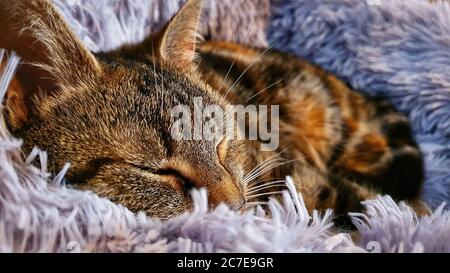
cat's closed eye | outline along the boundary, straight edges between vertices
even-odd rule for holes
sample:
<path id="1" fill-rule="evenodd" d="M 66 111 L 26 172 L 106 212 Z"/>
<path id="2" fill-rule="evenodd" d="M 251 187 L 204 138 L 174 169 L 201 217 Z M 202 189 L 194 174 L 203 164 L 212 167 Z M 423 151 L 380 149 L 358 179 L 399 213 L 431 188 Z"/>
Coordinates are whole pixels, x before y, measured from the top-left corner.
<path id="1" fill-rule="evenodd" d="M 196 182 L 192 180 L 184 175 L 179 171 L 176 169 L 172 168 L 168 168 L 154 169 L 147 167 L 139 165 L 133 165 L 143 171 L 148 172 L 149 172 L 155 175 L 160 176 L 164 179 L 161 180 L 166 180 L 173 181 L 177 184 L 173 185 L 178 188 L 181 187 L 184 191 L 188 192 L 197 186 Z M 202 185 L 198 185 L 199 187 Z"/>

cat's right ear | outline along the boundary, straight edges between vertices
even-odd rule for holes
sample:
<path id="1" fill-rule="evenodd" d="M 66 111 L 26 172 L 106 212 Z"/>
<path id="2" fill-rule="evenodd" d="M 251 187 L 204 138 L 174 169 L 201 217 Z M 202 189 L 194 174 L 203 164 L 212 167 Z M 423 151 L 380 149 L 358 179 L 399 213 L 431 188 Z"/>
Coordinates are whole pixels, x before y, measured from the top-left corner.
<path id="1" fill-rule="evenodd" d="M 39 116 L 42 111 L 37 102 L 36 97 L 51 96 L 53 92 L 68 92 L 82 85 L 84 86 L 96 80 L 101 72 L 101 67 L 90 51 L 86 49 L 64 21 L 48 0 L 0 0 L 0 48 L 4 48 L 10 51 L 15 51 L 21 58 L 22 62 L 16 74 L 14 85 L 8 89 L 4 103 L 9 127 L 16 131 L 26 124 L 32 117 Z"/>
<path id="2" fill-rule="evenodd" d="M 156 57 L 163 61 L 182 68 L 191 66 L 195 59 L 197 41 L 200 36 L 199 32 L 200 22 L 202 12 L 203 0 L 188 0 L 178 13 L 167 23 L 159 33 L 143 42 L 145 47 L 152 50 L 151 53 L 156 55 Z"/>

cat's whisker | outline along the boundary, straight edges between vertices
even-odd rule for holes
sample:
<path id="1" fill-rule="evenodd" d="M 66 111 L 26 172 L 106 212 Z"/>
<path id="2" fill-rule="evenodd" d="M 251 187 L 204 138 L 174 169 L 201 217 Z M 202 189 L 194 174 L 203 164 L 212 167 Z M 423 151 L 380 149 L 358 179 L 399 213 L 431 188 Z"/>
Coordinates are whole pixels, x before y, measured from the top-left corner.
<path id="1" fill-rule="evenodd" d="M 263 167 L 262 167 L 255 171 L 252 175 L 248 175 L 245 180 L 246 180 L 246 183 L 249 183 L 258 176 L 267 172 L 270 170 L 288 163 L 287 161 L 279 162 L 277 161 L 283 160 L 285 160 L 281 158 L 278 158 L 278 160 L 273 161 L 269 164 L 267 164 Z"/>
<path id="2" fill-rule="evenodd" d="M 277 41 L 273 43 L 266 49 L 261 53 L 256 56 L 242 73 L 237 79 L 231 86 L 225 94 L 225 96 L 226 98 L 229 93 L 236 85 L 242 78 L 249 69 L 255 64 L 257 60 L 265 54 L 276 45 L 279 41 Z"/>
<path id="3" fill-rule="evenodd" d="M 258 174 L 260 175 L 274 168 L 283 166 L 294 162 L 299 161 L 304 159 L 304 157 L 300 157 L 302 158 L 292 159 L 294 160 L 288 160 L 283 162 L 275 163 L 270 166 L 267 167 L 263 169 L 261 173 Z M 275 165 L 277 166 L 272 166 Z"/>
<path id="4" fill-rule="evenodd" d="M 268 183 L 264 183 L 255 187 L 253 187 L 246 191 L 248 193 L 252 191 L 259 190 L 259 189 L 271 186 L 272 186 L 276 185 L 274 186 L 280 185 L 284 186 L 285 185 L 285 181 L 273 181 L 275 182 Z"/>
<path id="5" fill-rule="evenodd" d="M 266 189 L 279 188 L 283 188 L 287 186 L 284 184 L 279 184 L 277 185 L 272 185 L 261 188 L 257 190 L 247 192 L 246 194 L 250 194 L 249 195 L 261 193 L 264 191 L 268 190 Z"/>
<path id="6" fill-rule="evenodd" d="M 304 157 L 302 157 L 297 159 L 291 160 L 289 160 L 284 162 L 278 163 L 273 164 L 267 167 L 266 167 L 257 173 L 256 173 L 252 175 L 252 179 L 253 179 L 258 176 L 263 174 L 275 168 L 277 168 L 293 162 L 298 161 L 304 159 Z M 247 178 L 245 182 L 247 184 L 251 183 L 251 178 L 249 182 Z"/>
<path id="7" fill-rule="evenodd" d="M 286 186 L 285 181 L 282 182 L 278 181 L 274 181 L 274 182 L 262 184 L 262 185 L 252 188 L 251 189 L 246 191 L 245 193 L 248 194 L 258 191 L 259 191 L 272 187 Z"/>
<path id="8" fill-rule="evenodd" d="M 246 197 L 247 200 L 253 199 L 259 197 L 271 195 L 281 194 L 284 192 L 282 191 L 273 191 L 275 192 L 270 192 L 257 194 L 251 195 Z"/>
<path id="9" fill-rule="evenodd" d="M 249 177 L 255 172 L 259 169 L 257 168 L 262 168 L 263 165 L 266 165 L 273 160 L 279 160 L 282 158 L 277 157 L 287 150 L 288 148 L 285 149 L 275 154 L 264 160 L 253 168 L 247 175 L 243 177 L 243 181 L 246 181 L 248 177 Z"/>
<path id="10" fill-rule="evenodd" d="M 276 164 L 273 164 L 268 166 L 263 169 L 259 170 L 250 176 L 245 179 L 244 182 L 247 187 L 254 185 L 257 185 L 256 181 L 253 181 L 257 178 L 262 174 L 266 173 L 266 172 L 275 168 L 276 168 Z"/>
<path id="11" fill-rule="evenodd" d="M 250 188 L 248 184 L 244 186 L 244 191 L 248 191 L 260 186 L 262 186 L 266 184 L 271 182 L 275 182 L 280 181 L 280 184 L 282 180 L 283 182 L 282 178 L 268 178 L 264 179 L 260 179 L 252 181 L 251 182 Z"/>
<path id="12" fill-rule="evenodd" d="M 283 81 L 283 79 L 281 79 L 263 89 L 254 95 L 247 99 L 244 103 L 246 103 L 260 94 L 274 86 Z"/>
<path id="13" fill-rule="evenodd" d="M 261 175 L 268 172 L 269 171 L 274 169 L 283 164 L 284 163 L 278 162 L 274 162 L 274 163 L 264 167 L 253 174 L 245 180 L 246 185 L 256 178 Z"/>
<path id="14" fill-rule="evenodd" d="M 246 209 L 252 207 L 264 205 L 268 205 L 268 202 L 258 202 L 254 201 L 256 202 L 250 202 L 246 203 L 245 208 Z"/>
<path id="15" fill-rule="evenodd" d="M 222 82 L 219 88 L 217 89 L 220 91 L 222 89 L 223 85 L 227 79 L 239 55 L 241 48 L 239 48 L 235 57 L 234 58 L 232 63 L 226 74 L 226 75 L 222 81 Z M 244 38 L 244 43 L 243 41 L 244 45 L 246 41 L 247 41 L 248 37 L 254 26 L 255 22 L 253 22 L 248 31 L 245 37 Z M 226 99 L 226 95 L 222 96 Z"/>
<path id="16" fill-rule="evenodd" d="M 271 179 L 260 179 L 255 181 L 255 186 L 249 187 L 248 186 L 247 190 L 252 190 L 265 185 L 276 183 L 285 183 L 285 180 L 283 179 L 279 179 L 275 180 Z"/>
<path id="17" fill-rule="evenodd" d="M 263 164 L 261 164 L 256 167 L 243 178 L 243 182 L 246 184 L 261 174 L 262 170 L 264 170 L 268 168 L 274 164 L 276 164 L 277 161 L 282 160 L 279 158 L 275 158 L 263 162 Z"/>
<path id="18" fill-rule="evenodd" d="M 259 185 L 261 184 L 277 181 L 285 181 L 281 179 L 284 179 L 282 178 L 267 178 L 263 179 L 255 180 L 254 182 Z M 275 179 L 277 180 L 274 180 Z"/>
<path id="19" fill-rule="evenodd" d="M 275 160 L 279 160 L 277 159 L 270 158 L 266 160 L 265 160 L 253 168 L 247 175 L 243 177 L 243 181 L 245 181 L 251 176 L 255 173 L 261 168 L 269 164 Z"/>

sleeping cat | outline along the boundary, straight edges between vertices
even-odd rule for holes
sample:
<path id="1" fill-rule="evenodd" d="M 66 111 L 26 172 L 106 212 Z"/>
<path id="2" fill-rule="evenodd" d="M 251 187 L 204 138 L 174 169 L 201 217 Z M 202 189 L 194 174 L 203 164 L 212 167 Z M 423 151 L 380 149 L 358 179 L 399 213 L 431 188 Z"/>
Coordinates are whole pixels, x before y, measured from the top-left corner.
<path id="1" fill-rule="evenodd" d="M 220 41 L 197 43 L 198 29 L 202 0 L 190 0 L 160 32 L 135 45 L 128 45 L 111 52 L 91 53 L 80 42 L 48 1 L 2 0 L 0 4 L 0 47 L 16 51 L 24 60 L 5 98 L 4 114 L 8 126 L 14 135 L 23 139 L 26 153 L 36 146 L 48 152 L 51 171 L 57 172 L 69 161 L 71 165 L 66 178 L 73 187 L 94 192 L 136 211 L 145 211 L 151 216 L 165 219 L 189 210 L 193 204 L 189 192 L 194 188 L 206 187 L 211 207 L 224 202 L 237 211 L 261 204 L 284 189 L 283 178 L 291 175 L 309 210 L 333 208 L 338 216 L 361 209 L 360 202 L 381 193 L 418 204 L 423 175 L 421 154 L 412 136 L 408 120 L 385 99 L 366 97 L 352 90 L 334 76 L 294 56 L 271 49 L 261 49 Z M 218 138 L 211 140 L 175 140 L 171 134 L 173 119 L 169 110 L 181 104 L 193 108 L 193 98 L 201 98 L 203 103 L 224 107 L 235 105 L 279 105 L 279 148 L 273 151 L 262 151 L 260 140 Z M 246 119 L 247 124 L 257 121 Z"/>

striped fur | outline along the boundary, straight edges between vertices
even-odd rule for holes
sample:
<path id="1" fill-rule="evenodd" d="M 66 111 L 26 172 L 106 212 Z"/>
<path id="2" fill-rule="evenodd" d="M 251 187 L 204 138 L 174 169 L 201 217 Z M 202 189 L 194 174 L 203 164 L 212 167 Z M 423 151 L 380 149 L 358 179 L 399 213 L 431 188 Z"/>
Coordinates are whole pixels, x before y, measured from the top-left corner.
<path id="1" fill-rule="evenodd" d="M 201 62 L 199 66 L 204 79 L 235 103 L 280 105 L 280 156 L 288 160 L 293 160 L 304 157 L 304 160 L 295 161 L 283 170 L 274 170 L 274 176 L 292 175 L 298 183 L 297 187 L 305 197 L 308 207 L 321 209 L 332 207 L 339 213 L 360 209 L 360 201 L 380 193 L 392 195 L 397 200 L 415 200 L 419 198 L 423 177 L 423 167 L 420 150 L 413 138 L 407 118 L 395 110 L 386 99 L 366 97 L 354 91 L 334 76 L 292 55 L 270 50 L 252 48 L 224 42 L 206 42 L 200 45 Z M 263 161 L 256 156 L 255 161 Z"/>
<path id="2" fill-rule="evenodd" d="M 243 209 L 249 193 L 258 193 L 266 197 L 281 185 L 275 181 L 291 175 L 297 183 L 297 190 L 302 193 L 309 209 L 335 208 L 338 214 L 361 209 L 360 201 L 381 193 L 391 194 L 398 200 L 417 200 L 423 175 L 421 155 L 411 135 L 408 121 L 383 99 L 363 97 L 330 74 L 293 56 L 268 49 L 258 49 L 225 42 L 203 42 L 196 48 L 198 22 L 202 0 L 192 0 L 158 33 L 135 45 L 127 45 L 110 52 L 91 54 L 72 33 L 48 1 L 5 0 L 0 3 L 0 28 L 6 35 L 0 38 L 0 46 L 18 52 L 25 61 L 7 94 L 4 109 L 9 127 L 16 136 L 23 138 L 26 152 L 37 146 L 49 152 L 51 172 L 57 172 L 67 162 L 72 163 L 66 177 L 74 187 L 92 191 L 124 205 L 134 211 L 143 210 L 154 217 L 169 218 L 192 208 L 189 192 L 194 186 L 207 188 L 211 205 L 226 203 L 236 209 Z M 168 109 L 180 104 L 191 105 L 193 97 L 201 97 L 206 104 L 215 104 L 225 108 L 231 104 L 280 105 L 280 148 L 274 152 L 261 152 L 258 141 L 241 141 L 225 139 L 212 141 L 175 141 L 170 134 L 172 119 Z M 283 163 L 267 172 L 251 174 L 253 169 L 270 159 Z"/>

